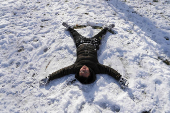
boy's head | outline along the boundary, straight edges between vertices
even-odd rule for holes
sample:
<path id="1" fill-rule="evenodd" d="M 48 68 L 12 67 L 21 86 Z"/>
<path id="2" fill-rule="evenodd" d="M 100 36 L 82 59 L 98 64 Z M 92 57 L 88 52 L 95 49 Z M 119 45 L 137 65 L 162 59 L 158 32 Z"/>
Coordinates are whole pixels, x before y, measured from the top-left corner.
<path id="1" fill-rule="evenodd" d="M 85 65 L 84 65 L 80 68 L 79 72 L 77 72 L 75 76 L 77 80 L 78 80 L 83 84 L 89 84 L 95 81 L 96 77 L 94 71 L 90 68 Z"/>
<path id="2" fill-rule="evenodd" d="M 79 75 L 79 76 L 87 78 L 90 76 L 90 72 L 89 68 L 85 65 L 84 65 L 80 68 Z"/>

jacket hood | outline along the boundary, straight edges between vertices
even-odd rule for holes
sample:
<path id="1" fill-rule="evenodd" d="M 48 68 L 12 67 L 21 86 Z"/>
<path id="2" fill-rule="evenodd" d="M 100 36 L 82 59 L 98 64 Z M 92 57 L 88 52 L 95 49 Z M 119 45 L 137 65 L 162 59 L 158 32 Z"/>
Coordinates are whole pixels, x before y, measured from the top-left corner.
<path id="1" fill-rule="evenodd" d="M 79 76 L 79 71 L 77 71 L 76 75 L 75 73 L 75 78 L 83 84 L 88 84 L 93 83 L 96 79 L 96 75 L 94 71 L 89 67 L 88 67 L 90 71 L 90 76 L 86 78 L 86 77 Z"/>

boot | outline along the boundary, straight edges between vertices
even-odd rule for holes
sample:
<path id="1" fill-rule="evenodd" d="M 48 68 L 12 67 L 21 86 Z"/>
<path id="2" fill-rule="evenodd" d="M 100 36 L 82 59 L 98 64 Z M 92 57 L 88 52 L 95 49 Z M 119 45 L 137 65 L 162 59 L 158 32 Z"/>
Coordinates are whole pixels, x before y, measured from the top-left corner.
<path id="1" fill-rule="evenodd" d="M 62 24 L 65 28 L 66 26 L 66 29 L 68 29 L 72 27 L 65 22 L 63 22 Z"/>

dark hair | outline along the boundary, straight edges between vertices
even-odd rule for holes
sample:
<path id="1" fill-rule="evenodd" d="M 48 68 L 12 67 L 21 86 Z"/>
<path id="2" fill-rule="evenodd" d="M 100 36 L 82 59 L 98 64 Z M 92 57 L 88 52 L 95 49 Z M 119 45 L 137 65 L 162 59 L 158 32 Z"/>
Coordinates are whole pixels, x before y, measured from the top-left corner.
<path id="1" fill-rule="evenodd" d="M 89 77 L 87 77 L 79 76 L 79 71 L 75 74 L 75 78 L 83 84 L 88 84 L 93 83 L 96 79 L 96 75 L 92 69 L 90 67 L 89 69 L 90 73 Z"/>

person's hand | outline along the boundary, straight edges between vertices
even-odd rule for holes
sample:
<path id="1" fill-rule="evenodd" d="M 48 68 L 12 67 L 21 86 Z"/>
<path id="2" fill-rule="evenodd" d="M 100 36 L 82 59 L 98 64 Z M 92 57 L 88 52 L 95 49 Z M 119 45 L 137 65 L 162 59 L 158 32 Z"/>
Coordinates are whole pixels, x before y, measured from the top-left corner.
<path id="1" fill-rule="evenodd" d="M 120 78 L 119 82 L 122 89 L 124 89 L 128 88 L 128 86 L 129 82 L 124 78 Z"/>
<path id="2" fill-rule="evenodd" d="M 40 87 L 41 86 L 44 86 L 48 84 L 49 82 L 49 78 L 47 77 L 43 79 L 39 82 Z"/>

